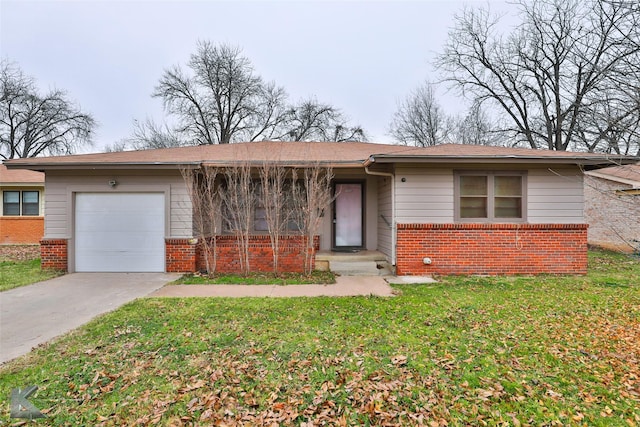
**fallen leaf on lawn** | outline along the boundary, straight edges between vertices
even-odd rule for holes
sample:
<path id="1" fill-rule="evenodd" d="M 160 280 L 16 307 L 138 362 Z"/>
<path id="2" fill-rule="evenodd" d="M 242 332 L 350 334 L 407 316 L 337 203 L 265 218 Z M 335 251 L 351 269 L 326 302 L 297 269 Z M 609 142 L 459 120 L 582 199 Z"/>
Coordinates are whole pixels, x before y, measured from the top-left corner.
<path id="1" fill-rule="evenodd" d="M 392 363 L 396 366 L 402 366 L 406 365 L 407 361 L 407 357 L 403 355 L 397 355 L 391 358 Z"/>

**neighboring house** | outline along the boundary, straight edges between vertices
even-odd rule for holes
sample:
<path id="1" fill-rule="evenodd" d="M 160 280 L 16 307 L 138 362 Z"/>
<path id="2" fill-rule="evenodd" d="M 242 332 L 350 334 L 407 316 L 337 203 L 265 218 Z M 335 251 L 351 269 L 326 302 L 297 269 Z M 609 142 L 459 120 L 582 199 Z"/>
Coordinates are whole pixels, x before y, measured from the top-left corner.
<path id="1" fill-rule="evenodd" d="M 584 193 L 585 197 L 585 220 L 589 224 L 588 237 L 589 244 L 615 250 L 626 252 L 640 252 L 640 164 L 616 166 L 586 172 Z"/>
<path id="2" fill-rule="evenodd" d="M 0 163 L 0 194 L 2 198 L 2 203 L 0 207 L 0 244 L 38 244 L 44 235 L 44 220 L 43 199 L 45 174 L 28 170 L 8 170 L 4 165 Z"/>
<path id="3" fill-rule="evenodd" d="M 41 245 L 43 266 L 75 271 L 194 271 L 201 263 L 189 195 L 181 169 L 207 166 L 236 167 L 239 163 L 257 166 L 269 161 L 297 168 L 313 165 L 332 166 L 337 197 L 324 215 L 318 236 L 319 251 L 364 250 L 380 252 L 400 275 L 457 274 L 585 274 L 587 267 L 587 227 L 583 215 L 583 171 L 612 163 L 608 155 L 463 145 L 442 145 L 424 148 L 366 143 L 296 142 L 256 142 L 15 160 L 7 162 L 8 167 L 45 171 L 47 184 L 45 235 Z M 272 254 L 268 249 L 269 239 L 258 230 L 249 242 L 254 258 L 252 264 L 267 270 Z M 234 253 L 219 245 L 217 265 L 233 269 Z M 221 242 L 234 240 L 221 231 Z"/>

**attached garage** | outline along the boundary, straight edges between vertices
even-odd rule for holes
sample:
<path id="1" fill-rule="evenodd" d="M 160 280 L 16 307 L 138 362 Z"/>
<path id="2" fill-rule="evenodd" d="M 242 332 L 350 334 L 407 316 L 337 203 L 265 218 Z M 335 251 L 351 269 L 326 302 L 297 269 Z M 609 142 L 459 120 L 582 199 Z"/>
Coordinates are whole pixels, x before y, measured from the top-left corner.
<path id="1" fill-rule="evenodd" d="M 74 227 L 75 249 L 75 272 L 165 272 L 165 195 L 161 193 L 75 193 L 75 223 Z"/>

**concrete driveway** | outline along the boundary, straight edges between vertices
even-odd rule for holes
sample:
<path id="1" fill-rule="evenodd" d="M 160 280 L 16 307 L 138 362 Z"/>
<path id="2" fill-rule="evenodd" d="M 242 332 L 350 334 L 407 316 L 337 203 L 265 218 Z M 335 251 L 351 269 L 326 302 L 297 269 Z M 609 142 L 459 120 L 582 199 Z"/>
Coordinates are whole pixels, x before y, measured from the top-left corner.
<path id="1" fill-rule="evenodd" d="M 99 315 L 113 310 L 130 301 L 147 295 L 179 277 L 179 275 L 162 273 L 74 273 L 43 282 L 6 291 L 0 293 L 0 364 L 27 353 L 33 348 L 80 326 Z"/>

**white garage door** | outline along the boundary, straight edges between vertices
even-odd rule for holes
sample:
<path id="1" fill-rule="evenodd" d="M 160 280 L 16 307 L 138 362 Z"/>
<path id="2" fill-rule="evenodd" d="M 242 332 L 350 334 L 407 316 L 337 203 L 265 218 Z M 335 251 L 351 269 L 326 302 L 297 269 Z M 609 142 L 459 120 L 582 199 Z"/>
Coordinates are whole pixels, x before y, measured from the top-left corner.
<path id="1" fill-rule="evenodd" d="M 75 200 L 75 268 L 77 272 L 163 272 L 165 268 L 165 259 L 164 236 L 165 232 L 164 207 L 164 193 L 77 193 Z"/>

